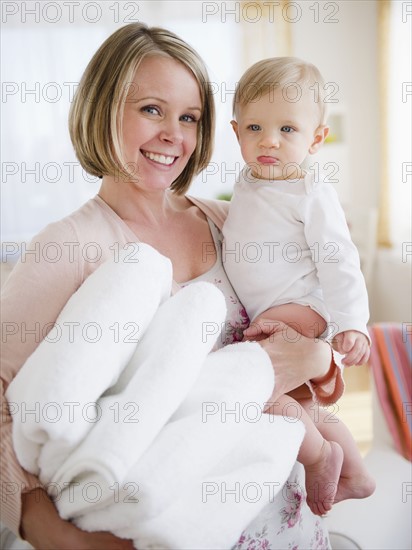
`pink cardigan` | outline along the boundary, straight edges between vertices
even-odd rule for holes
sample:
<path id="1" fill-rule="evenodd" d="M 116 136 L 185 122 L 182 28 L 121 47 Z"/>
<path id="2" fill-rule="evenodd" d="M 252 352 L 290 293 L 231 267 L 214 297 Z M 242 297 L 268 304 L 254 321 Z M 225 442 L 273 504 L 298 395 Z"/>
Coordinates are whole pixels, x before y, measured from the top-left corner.
<path id="1" fill-rule="evenodd" d="M 3 331 L 1 357 L 2 414 L 1 431 L 1 483 L 2 491 L 1 508 L 2 522 L 18 534 L 21 515 L 21 495 L 40 485 L 39 480 L 21 468 L 17 461 L 13 448 L 11 427 L 12 423 L 4 393 L 12 379 L 51 328 L 68 299 L 97 267 L 129 242 L 136 242 L 136 236 L 127 225 L 100 197 L 96 196 L 68 217 L 49 225 L 34 238 L 30 245 L 22 249 L 21 259 L 6 282 L 2 292 L 2 325 Z M 320 402 L 334 402 L 342 395 L 343 385 L 340 369 L 332 363 L 330 371 L 322 383 L 314 389 Z M 228 202 L 216 201 L 190 198 L 220 229 L 227 215 Z M 20 412 L 10 411 L 16 415 Z"/>

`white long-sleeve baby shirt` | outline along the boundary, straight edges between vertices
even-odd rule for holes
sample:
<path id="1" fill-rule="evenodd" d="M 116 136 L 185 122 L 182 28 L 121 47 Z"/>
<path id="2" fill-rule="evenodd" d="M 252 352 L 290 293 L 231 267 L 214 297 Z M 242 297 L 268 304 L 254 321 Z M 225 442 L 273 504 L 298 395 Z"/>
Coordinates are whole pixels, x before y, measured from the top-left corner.
<path id="1" fill-rule="evenodd" d="M 309 173 L 301 180 L 261 180 L 253 177 L 249 168 L 245 166 L 236 182 L 228 216 L 223 228 L 224 239 L 223 260 L 226 271 L 240 299 L 244 305 L 251 319 L 273 306 L 289 303 L 297 303 L 310 306 L 324 317 L 332 326 L 333 333 L 356 330 L 368 335 L 366 326 L 369 316 L 367 290 L 361 270 L 358 252 L 351 239 L 345 216 L 334 188 L 321 177 L 316 181 L 314 174 Z"/>

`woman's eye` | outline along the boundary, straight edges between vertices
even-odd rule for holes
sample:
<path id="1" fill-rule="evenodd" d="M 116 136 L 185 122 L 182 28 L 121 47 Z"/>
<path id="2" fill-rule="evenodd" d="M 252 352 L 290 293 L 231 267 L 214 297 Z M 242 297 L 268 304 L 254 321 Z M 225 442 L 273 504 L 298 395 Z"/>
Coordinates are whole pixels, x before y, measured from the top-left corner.
<path id="1" fill-rule="evenodd" d="M 260 130 L 262 128 L 258 125 L 256 124 L 252 124 L 248 126 L 248 130 L 249 129 L 254 132 L 256 132 Z"/>
<path id="2" fill-rule="evenodd" d="M 282 132 L 290 133 L 294 132 L 294 129 L 292 127 L 288 126 L 283 126 L 281 129 Z"/>
<path id="3" fill-rule="evenodd" d="M 197 122 L 197 118 L 193 115 L 185 114 L 187 115 L 183 115 L 179 118 L 184 122 Z"/>
<path id="4" fill-rule="evenodd" d="M 159 111 L 159 109 L 157 107 L 149 105 L 142 108 L 142 111 L 146 113 L 153 114 L 160 114 Z"/>

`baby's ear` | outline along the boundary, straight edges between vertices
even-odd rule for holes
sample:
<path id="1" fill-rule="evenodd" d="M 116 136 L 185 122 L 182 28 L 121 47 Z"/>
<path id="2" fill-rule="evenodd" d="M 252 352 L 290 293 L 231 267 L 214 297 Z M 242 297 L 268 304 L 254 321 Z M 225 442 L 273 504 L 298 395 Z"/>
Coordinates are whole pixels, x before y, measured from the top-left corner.
<path id="1" fill-rule="evenodd" d="M 322 125 L 317 128 L 314 134 L 314 140 L 310 147 L 308 153 L 312 154 L 316 153 L 324 142 L 329 133 L 329 127 L 327 126 Z"/>
<path id="2" fill-rule="evenodd" d="M 239 138 L 238 123 L 234 120 L 233 119 L 230 123 L 235 133 L 238 140 L 239 140 Z"/>

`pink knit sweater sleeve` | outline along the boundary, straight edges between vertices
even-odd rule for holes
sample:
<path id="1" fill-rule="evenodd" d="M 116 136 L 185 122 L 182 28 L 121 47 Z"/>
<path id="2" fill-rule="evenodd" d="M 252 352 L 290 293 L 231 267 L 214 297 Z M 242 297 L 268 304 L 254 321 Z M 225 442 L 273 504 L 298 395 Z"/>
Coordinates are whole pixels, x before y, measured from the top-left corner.
<path id="1" fill-rule="evenodd" d="M 70 261 L 74 250 L 71 244 L 76 240 L 69 224 L 58 222 L 49 226 L 33 239 L 29 246 L 22 245 L 21 258 L 14 268 L 3 288 L 1 298 L 2 306 L 1 384 L 2 388 L 1 411 L 1 512 L 2 522 L 14 532 L 18 534 L 21 512 L 21 494 L 40 485 L 39 480 L 21 468 L 14 453 L 12 439 L 12 415 L 29 414 L 29 411 L 17 410 L 16 406 L 7 403 L 3 395 L 12 380 L 26 360 L 33 352 L 52 327 L 62 308 L 79 285 L 79 262 Z"/>
<path id="2" fill-rule="evenodd" d="M 2 336 L 1 359 L 2 410 L 1 425 L 1 521 L 14 532 L 18 534 L 21 518 L 21 495 L 40 485 L 39 481 L 20 467 L 14 451 L 12 437 L 12 419 L 15 414 L 28 414 L 7 403 L 4 394 L 8 386 L 19 370 L 51 329 L 61 311 L 68 300 L 89 275 L 127 243 L 136 241 L 136 236 L 105 202 L 96 196 L 63 220 L 50 224 L 34 238 L 30 244 L 21 248 L 21 257 L 2 289 Z"/>

